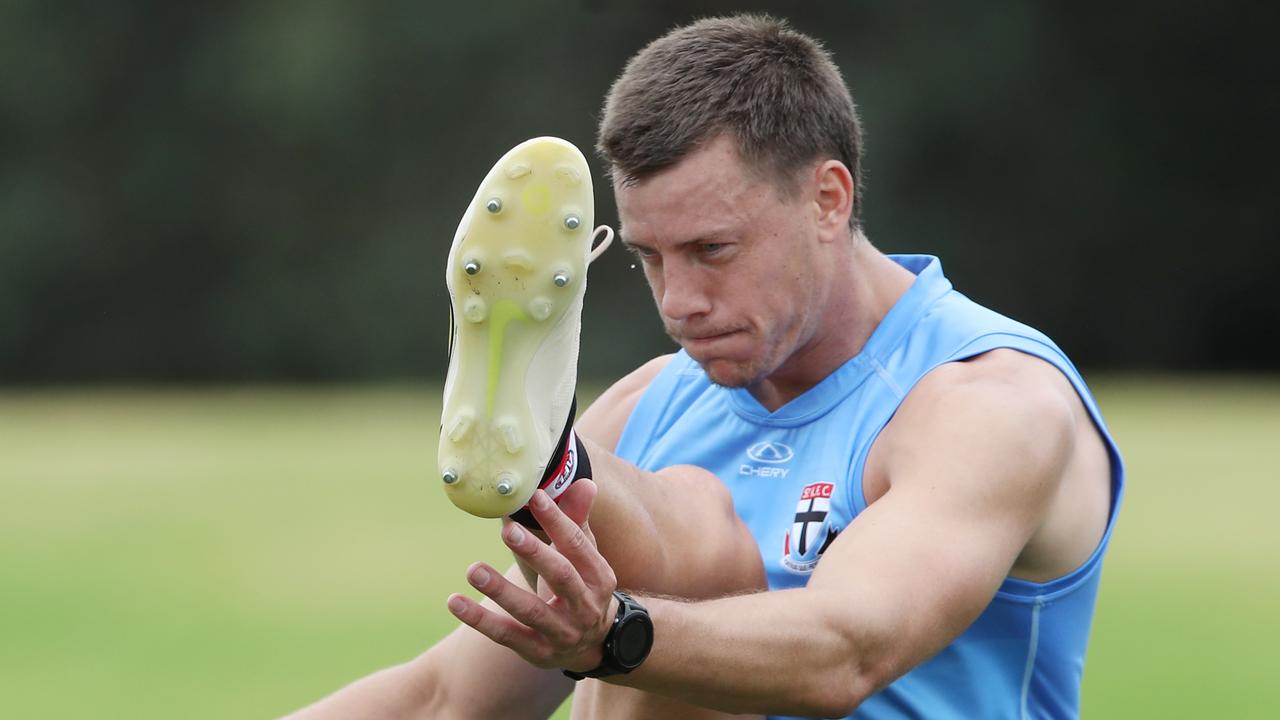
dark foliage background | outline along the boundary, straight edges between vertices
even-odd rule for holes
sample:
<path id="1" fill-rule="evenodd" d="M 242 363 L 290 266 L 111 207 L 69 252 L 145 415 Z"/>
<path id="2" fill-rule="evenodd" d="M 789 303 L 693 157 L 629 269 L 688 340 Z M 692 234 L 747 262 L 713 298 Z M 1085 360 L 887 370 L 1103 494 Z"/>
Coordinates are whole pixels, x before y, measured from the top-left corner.
<path id="1" fill-rule="evenodd" d="M 1280 302 L 1271 285 L 1280 254 L 1277 214 L 1280 102 L 1274 4 L 1046 2 L 845 2 L 781 3 L 549 1 L 460 3 L 267 0 L 216 4 L 0 1 L 0 383 L 315 380 L 441 377 L 446 326 L 441 265 L 463 206 L 488 167 L 508 147 L 530 136 L 554 133 L 589 149 L 602 95 L 629 55 L 670 27 L 698 16 L 742 9 L 771 10 L 828 43 L 856 93 L 868 132 L 867 234 L 886 251 L 939 253 L 961 291 L 1053 335 L 1082 365 L 1131 369 L 1276 369 Z M 611 252 L 593 270 L 585 322 L 584 375 L 609 378 L 668 348 L 642 279 L 623 252 Z M 609 189 L 597 183 L 598 222 L 615 218 Z"/>

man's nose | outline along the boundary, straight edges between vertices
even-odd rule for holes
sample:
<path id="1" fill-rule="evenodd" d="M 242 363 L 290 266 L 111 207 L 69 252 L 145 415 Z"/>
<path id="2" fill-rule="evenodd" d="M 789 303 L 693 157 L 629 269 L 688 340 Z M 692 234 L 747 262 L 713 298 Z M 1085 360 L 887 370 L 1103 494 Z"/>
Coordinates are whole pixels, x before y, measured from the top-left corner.
<path id="1" fill-rule="evenodd" d="M 664 316 L 671 320 L 682 320 L 708 313 L 710 309 L 710 300 L 697 269 L 680 262 L 668 262 L 663 264 L 663 285 L 660 307 Z"/>

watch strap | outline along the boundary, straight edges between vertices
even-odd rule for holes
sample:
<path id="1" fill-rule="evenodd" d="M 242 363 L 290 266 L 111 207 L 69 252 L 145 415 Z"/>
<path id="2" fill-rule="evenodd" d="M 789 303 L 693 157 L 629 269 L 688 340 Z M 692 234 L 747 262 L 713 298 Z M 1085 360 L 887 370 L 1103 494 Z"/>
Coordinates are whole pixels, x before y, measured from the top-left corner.
<path id="1" fill-rule="evenodd" d="M 601 664 L 591 670 L 580 672 L 565 669 L 561 670 L 565 676 L 577 681 L 588 678 L 598 678 L 631 672 L 639 666 L 647 656 L 652 644 L 652 625 L 648 618 L 648 611 L 625 592 L 615 590 L 613 594 L 618 602 L 618 608 L 611 626 L 605 637 Z M 649 642 L 638 661 L 628 666 L 620 662 L 616 654 L 616 644 L 624 618 L 643 616 L 642 622 L 649 624 Z"/>

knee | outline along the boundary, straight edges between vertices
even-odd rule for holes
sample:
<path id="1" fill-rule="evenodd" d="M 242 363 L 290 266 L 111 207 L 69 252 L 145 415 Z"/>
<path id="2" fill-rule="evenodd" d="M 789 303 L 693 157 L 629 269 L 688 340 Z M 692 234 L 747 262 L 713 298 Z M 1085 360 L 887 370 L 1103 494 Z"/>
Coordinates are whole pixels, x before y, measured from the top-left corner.
<path id="1" fill-rule="evenodd" d="M 681 465 L 663 469 L 657 473 L 668 480 L 677 496 L 673 500 L 681 510 L 672 514 L 683 519 L 685 531 L 698 537 L 698 571 L 694 574 L 698 579 L 697 597 L 714 597 L 766 589 L 765 573 L 756 543 L 747 526 L 736 513 L 733 497 L 726 485 L 712 473 L 696 466 Z"/>
<path id="2" fill-rule="evenodd" d="M 732 495 L 725 484 L 717 476 L 702 468 L 690 465 L 676 465 L 659 470 L 656 474 L 668 481 L 682 504 L 688 504 L 698 508 L 699 514 L 706 513 L 714 519 L 737 521 Z"/>

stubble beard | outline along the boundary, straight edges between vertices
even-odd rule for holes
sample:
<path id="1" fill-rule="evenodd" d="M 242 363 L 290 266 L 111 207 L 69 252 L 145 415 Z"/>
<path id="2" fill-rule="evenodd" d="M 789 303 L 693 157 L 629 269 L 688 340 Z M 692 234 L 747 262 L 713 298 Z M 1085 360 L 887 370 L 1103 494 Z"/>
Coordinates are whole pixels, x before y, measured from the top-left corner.
<path id="1" fill-rule="evenodd" d="M 770 342 L 760 353 L 745 361 L 733 361 L 716 358 L 706 361 L 691 357 L 697 362 L 712 383 L 718 386 L 731 389 L 750 388 L 763 382 L 776 368 L 777 363 L 772 362 L 776 353 L 776 342 Z"/>
<path id="2" fill-rule="evenodd" d="M 717 386 L 732 389 L 748 388 L 757 384 L 764 379 L 764 374 L 759 369 L 757 363 L 745 364 L 736 364 L 724 371 L 716 367 L 713 360 L 712 364 L 699 363 L 710 381 Z"/>

